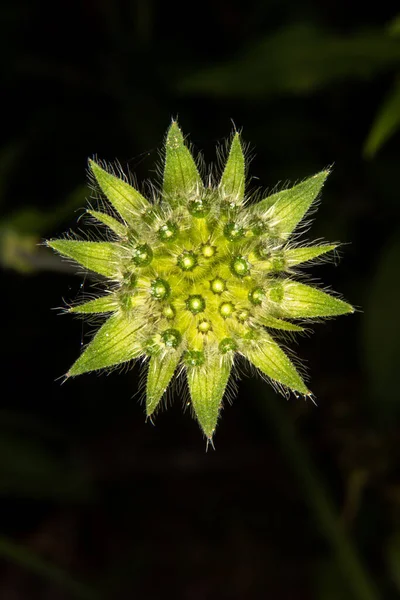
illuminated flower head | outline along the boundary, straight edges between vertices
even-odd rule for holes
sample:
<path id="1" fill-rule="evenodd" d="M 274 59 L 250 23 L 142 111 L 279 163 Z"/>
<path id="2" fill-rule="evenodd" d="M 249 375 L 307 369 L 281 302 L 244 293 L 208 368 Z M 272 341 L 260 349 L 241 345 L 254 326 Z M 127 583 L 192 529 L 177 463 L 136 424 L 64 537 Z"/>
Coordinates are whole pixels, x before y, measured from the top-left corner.
<path id="1" fill-rule="evenodd" d="M 98 221 L 108 227 L 110 241 L 51 240 L 46 243 L 56 251 L 106 278 L 105 295 L 71 308 L 70 312 L 84 315 L 102 313 L 108 317 L 81 355 L 66 374 L 70 377 L 94 370 L 105 369 L 140 358 L 148 362 L 146 390 L 146 411 L 148 416 L 153 415 L 174 376 L 186 377 L 193 411 L 205 435 L 211 440 L 215 430 L 223 399 L 236 357 L 241 356 L 251 363 L 280 390 L 311 397 L 311 393 L 291 360 L 273 337 L 273 332 L 301 332 L 305 323 L 313 319 L 354 312 L 349 304 L 317 288 L 296 280 L 297 267 L 335 249 L 337 244 L 302 246 L 290 240 L 294 232 L 316 199 L 329 172 L 325 170 L 295 186 L 272 194 L 258 202 L 252 202 L 246 195 L 246 166 L 239 133 L 234 133 L 226 163 L 219 181 L 214 185 L 210 177 L 204 182 L 176 122 L 172 122 L 166 138 L 162 189 L 148 200 L 120 175 L 114 175 L 92 160 L 89 167 L 99 189 L 109 203 L 109 212 L 87 211 Z"/>

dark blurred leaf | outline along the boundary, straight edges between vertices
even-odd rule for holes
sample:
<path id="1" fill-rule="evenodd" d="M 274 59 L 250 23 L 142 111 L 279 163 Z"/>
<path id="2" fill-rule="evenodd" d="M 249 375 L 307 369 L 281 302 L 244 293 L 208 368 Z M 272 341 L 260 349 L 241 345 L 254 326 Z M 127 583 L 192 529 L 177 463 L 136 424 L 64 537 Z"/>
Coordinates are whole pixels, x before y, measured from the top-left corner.
<path id="1" fill-rule="evenodd" d="M 398 14 L 392 21 L 389 26 L 389 33 L 394 36 L 400 36 L 400 14 Z"/>
<path id="2" fill-rule="evenodd" d="M 346 580 L 334 560 L 330 561 L 321 561 L 317 570 L 316 568 L 315 583 L 316 592 L 315 595 L 316 600 L 352 600 L 354 597 L 350 590 Z"/>
<path id="3" fill-rule="evenodd" d="M 370 392 L 375 404 L 375 414 L 384 418 L 390 418 L 395 413 L 400 414 L 400 404 L 398 396 L 400 321 L 398 317 L 400 292 L 400 280 L 398 276 L 400 261 L 400 237 L 398 233 L 388 244 L 382 254 L 377 266 L 375 275 L 369 285 L 369 296 L 364 317 L 365 358 L 368 371 L 367 375 L 370 383 Z"/>
<path id="4" fill-rule="evenodd" d="M 400 592 L 400 533 L 398 532 L 392 535 L 388 542 L 386 550 L 386 559 L 391 578 L 398 591 Z"/>
<path id="5" fill-rule="evenodd" d="M 33 435 L 45 440 L 51 440 L 66 441 L 68 438 L 67 433 L 51 422 L 46 421 L 37 415 L 26 412 L 21 412 L 4 409 L 0 409 L 0 438 L 4 432 L 12 432 L 21 435 Z"/>
<path id="6" fill-rule="evenodd" d="M 35 440 L 12 433 L 2 432 L 0 436 L 0 495 L 21 497 L 55 499 L 66 501 L 85 501 L 92 495 L 91 483 L 86 473 L 73 461 L 64 455 L 58 456 L 47 447 L 36 439 Z"/>
<path id="7" fill-rule="evenodd" d="M 71 272 L 71 268 L 67 265 L 62 263 L 57 257 L 52 256 L 48 250 L 40 247 L 41 240 L 46 232 L 51 232 L 70 217 L 76 209 L 84 206 L 87 193 L 87 187 L 82 185 L 76 188 L 67 198 L 64 203 L 59 205 L 51 211 L 45 212 L 33 207 L 23 208 L 0 221 L 0 266 L 13 269 L 21 273 L 26 274 L 41 270 L 50 270 Z"/>
<path id="8" fill-rule="evenodd" d="M 393 88 L 380 108 L 376 117 L 364 146 L 364 155 L 368 158 L 372 158 L 381 147 L 400 127 L 400 80 Z"/>
<path id="9" fill-rule="evenodd" d="M 38 236 L 44 235 L 44 233 L 50 231 L 58 226 L 72 215 L 75 210 L 84 206 L 86 198 L 88 194 L 88 188 L 84 185 L 78 187 L 69 194 L 63 203 L 57 205 L 51 211 L 45 212 L 32 207 L 23 208 L 16 212 L 11 214 L 0 223 L 1 228 L 5 227 L 21 234 L 30 234 Z"/>
<path id="10" fill-rule="evenodd" d="M 85 584 L 74 579 L 70 574 L 37 555 L 28 548 L 2 536 L 0 539 L 0 556 L 5 558 L 48 581 L 55 583 L 59 587 L 69 591 L 73 597 L 79 598 L 83 600 L 94 600 L 100 597 L 98 593 Z"/>
<path id="11" fill-rule="evenodd" d="M 230 62 L 202 70 L 188 77 L 178 85 L 179 91 L 187 93 L 199 93 L 214 96 L 249 98 L 266 96 L 276 94 L 307 94 L 334 82 L 351 78 L 365 80 L 385 70 L 400 66 L 400 41 L 389 36 L 383 31 L 376 29 L 357 32 L 347 37 L 330 34 L 309 24 L 296 24 L 287 27 L 255 43 L 246 49 Z"/>
<path id="12" fill-rule="evenodd" d="M 4 202 L 7 185 L 10 177 L 13 171 L 17 166 L 25 145 L 18 140 L 13 140 L 0 150 L 0 205 Z"/>

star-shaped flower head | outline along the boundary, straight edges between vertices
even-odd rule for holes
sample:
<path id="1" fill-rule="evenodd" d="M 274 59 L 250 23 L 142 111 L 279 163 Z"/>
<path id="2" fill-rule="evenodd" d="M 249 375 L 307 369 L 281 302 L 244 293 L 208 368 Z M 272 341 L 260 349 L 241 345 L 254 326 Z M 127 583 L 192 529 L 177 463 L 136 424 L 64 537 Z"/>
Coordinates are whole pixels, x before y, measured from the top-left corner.
<path id="1" fill-rule="evenodd" d="M 64 256 L 105 277 L 105 294 L 70 309 L 71 313 L 90 314 L 103 313 L 108 317 L 66 375 L 71 377 L 90 371 L 110 368 L 139 358 L 147 360 L 146 411 L 149 417 L 154 413 L 175 374 L 187 380 L 193 412 L 208 440 L 212 439 L 235 358 L 241 356 L 251 363 L 280 390 L 310 397 L 311 393 L 291 360 L 274 338 L 274 332 L 300 332 L 309 320 L 354 312 L 348 303 L 317 288 L 296 280 L 297 267 L 335 249 L 337 244 L 302 246 L 290 240 L 294 232 L 316 199 L 329 172 L 325 170 L 295 186 L 270 195 L 256 203 L 249 201 L 245 188 L 246 165 L 239 133 L 234 133 L 223 173 L 216 185 L 204 181 L 175 120 L 167 133 L 162 188 L 154 199 L 148 200 L 120 175 L 116 175 L 90 160 L 90 168 L 99 189 L 109 203 L 109 212 L 88 210 L 91 216 L 108 227 L 110 241 L 50 240 L 48 245 Z"/>

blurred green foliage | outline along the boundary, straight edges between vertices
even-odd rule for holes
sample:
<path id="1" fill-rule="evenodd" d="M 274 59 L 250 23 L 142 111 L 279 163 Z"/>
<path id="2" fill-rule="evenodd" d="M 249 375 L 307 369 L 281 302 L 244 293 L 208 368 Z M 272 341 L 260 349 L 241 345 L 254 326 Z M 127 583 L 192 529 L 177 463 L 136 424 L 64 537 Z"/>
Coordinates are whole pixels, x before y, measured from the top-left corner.
<path id="1" fill-rule="evenodd" d="M 297 23 L 288 25 L 262 39 L 256 40 L 236 53 L 235 59 L 224 64 L 213 66 L 190 75 L 177 85 L 181 92 L 225 97 L 250 99 L 256 97 L 265 97 L 284 94 L 309 95 L 324 87 L 348 80 L 369 80 L 387 70 L 400 65 L 400 42 L 387 35 L 379 28 L 355 31 L 350 35 L 335 35 L 310 23 Z"/>

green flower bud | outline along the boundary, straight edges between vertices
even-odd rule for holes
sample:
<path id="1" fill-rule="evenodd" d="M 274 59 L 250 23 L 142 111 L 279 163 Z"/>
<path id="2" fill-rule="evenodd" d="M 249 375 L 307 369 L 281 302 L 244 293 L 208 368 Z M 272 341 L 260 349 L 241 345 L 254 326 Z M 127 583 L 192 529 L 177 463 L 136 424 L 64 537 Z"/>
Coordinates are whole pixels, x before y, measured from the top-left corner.
<path id="1" fill-rule="evenodd" d="M 234 339 L 230 338 L 224 338 L 219 344 L 219 349 L 222 354 L 227 354 L 225 353 L 233 351 L 237 350 L 237 345 Z"/>
<path id="2" fill-rule="evenodd" d="M 208 333 L 211 329 L 212 331 L 212 326 L 211 322 L 207 319 L 202 319 L 198 324 L 198 331 L 204 334 Z"/>
<path id="3" fill-rule="evenodd" d="M 239 134 L 234 134 L 223 172 L 217 185 L 204 184 L 194 159 L 177 124 L 173 121 L 167 134 L 162 188 L 155 202 L 146 198 L 126 181 L 90 160 L 90 168 L 102 194 L 101 210 L 89 210 L 92 216 L 111 230 L 113 241 L 49 240 L 48 246 L 92 272 L 101 275 L 106 289 L 102 295 L 70 309 L 73 313 L 106 315 L 105 321 L 67 373 L 68 378 L 91 371 L 106 369 L 138 359 L 148 366 L 146 390 L 146 409 L 148 417 L 154 413 L 175 374 L 186 373 L 193 411 L 208 440 L 213 438 L 236 351 L 285 391 L 310 397 L 310 392 L 293 363 L 273 337 L 273 330 L 295 332 L 303 330 L 302 324 L 293 324 L 292 319 L 309 320 L 353 312 L 353 308 L 344 301 L 317 288 L 296 281 L 296 268 L 334 250 L 335 244 L 304 245 L 294 244 L 292 235 L 316 200 L 329 172 L 323 171 L 293 187 L 279 191 L 255 203 L 246 190 L 246 165 Z"/>
<path id="4" fill-rule="evenodd" d="M 166 242 L 171 242 L 175 241 L 178 236 L 179 230 L 177 225 L 173 221 L 168 221 L 160 227 L 158 231 L 158 235 L 161 241 Z"/>
<path id="5" fill-rule="evenodd" d="M 259 287 L 255 288 L 254 288 L 249 292 L 248 296 L 251 303 L 256 305 L 260 305 L 265 297 L 265 294 L 263 288 Z"/>
<path id="6" fill-rule="evenodd" d="M 209 259 L 213 257 L 216 253 L 216 247 L 208 243 L 201 245 L 201 254 L 202 254 L 204 258 Z"/>
<path id="7" fill-rule="evenodd" d="M 155 299 L 162 300 L 167 299 L 170 294 L 170 290 L 171 292 L 170 286 L 167 281 L 159 278 L 151 282 L 151 294 Z"/>
<path id="8" fill-rule="evenodd" d="M 239 241 L 244 238 L 245 234 L 245 232 L 244 228 L 238 225 L 238 224 L 234 222 L 230 222 L 225 225 L 224 230 L 224 235 L 226 239 L 232 242 L 236 242 Z"/>
<path id="9" fill-rule="evenodd" d="M 153 256 L 153 252 L 148 244 L 141 244 L 143 245 L 138 245 L 133 248 L 132 255 L 133 262 L 138 266 L 143 267 L 148 265 L 152 262 Z"/>
<path id="10" fill-rule="evenodd" d="M 219 312 L 221 316 L 225 319 L 231 316 L 232 316 L 233 312 L 234 312 L 235 308 L 234 304 L 231 302 L 224 302 L 220 304 L 219 308 Z"/>
<path id="11" fill-rule="evenodd" d="M 235 275 L 239 277 L 243 277 L 249 274 L 250 270 L 250 267 L 248 262 L 245 257 L 241 256 L 237 256 L 231 260 L 231 272 Z"/>
<path id="12" fill-rule="evenodd" d="M 198 265 L 198 260 L 197 256 L 194 252 L 190 251 L 184 251 L 178 258 L 177 264 L 181 269 L 183 271 L 192 271 Z"/>
<path id="13" fill-rule="evenodd" d="M 210 287 L 211 291 L 215 294 L 222 294 L 226 289 L 226 281 L 223 279 L 219 277 L 215 277 L 211 282 L 210 280 Z"/>
<path id="14" fill-rule="evenodd" d="M 202 295 L 190 295 L 186 300 L 186 304 L 187 310 L 194 314 L 197 314 L 204 311 L 206 307 L 206 302 Z"/>
<path id="15" fill-rule="evenodd" d="M 176 314 L 176 311 L 172 304 L 171 306 L 170 304 L 165 306 L 164 306 L 162 310 L 162 314 L 165 318 L 170 320 L 174 318 Z"/>
<path id="16" fill-rule="evenodd" d="M 184 356 L 184 360 L 187 365 L 195 367 L 196 366 L 201 366 L 205 361 L 205 357 L 204 352 L 200 351 L 199 351 L 190 350 L 185 352 Z"/>
<path id="17" fill-rule="evenodd" d="M 181 342 L 182 338 L 180 332 L 175 329 L 169 329 L 165 331 L 164 331 L 161 336 L 165 346 L 172 348 L 177 348 Z"/>

